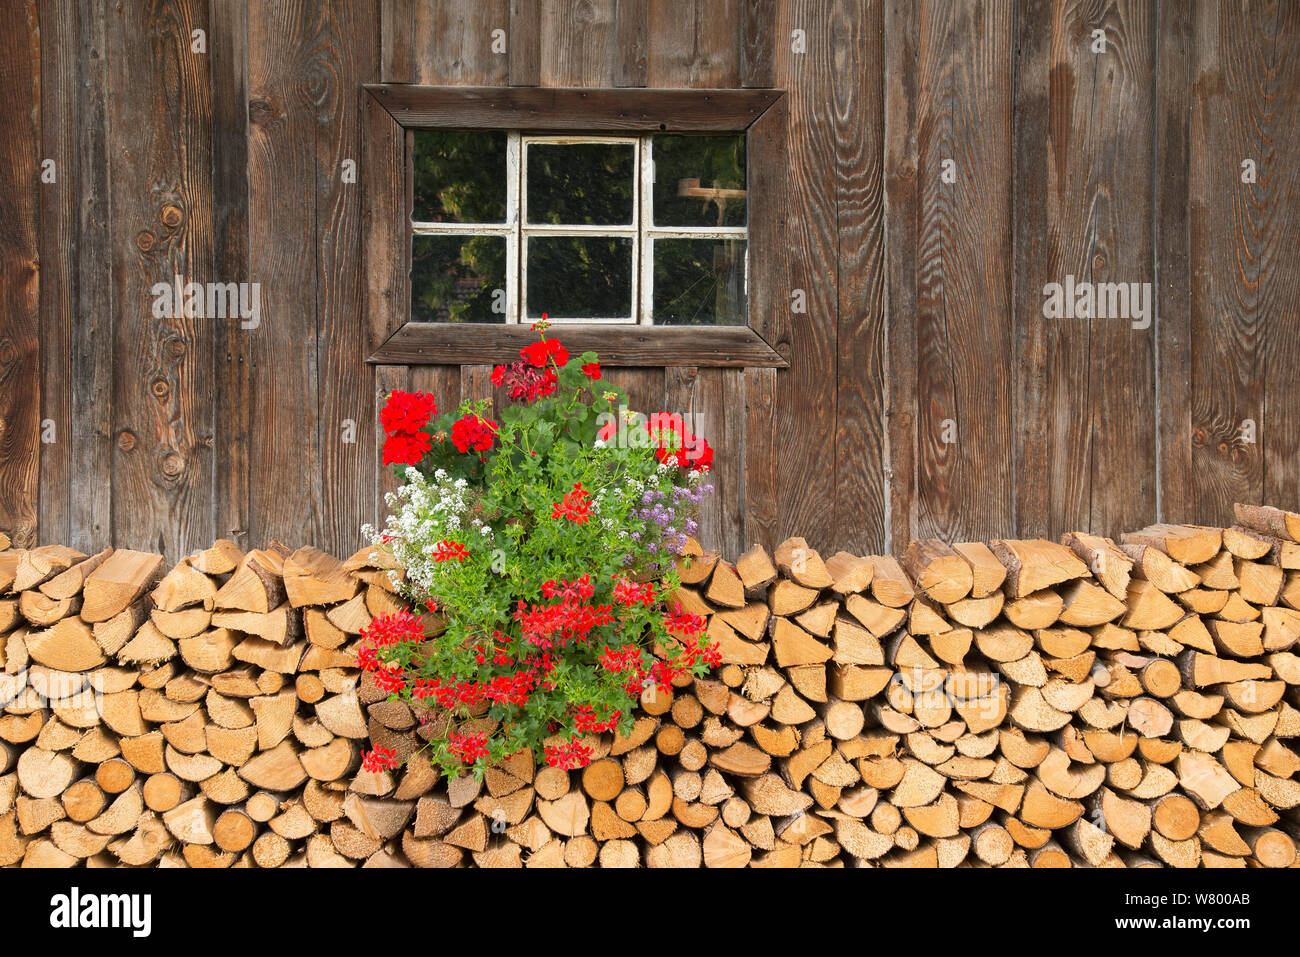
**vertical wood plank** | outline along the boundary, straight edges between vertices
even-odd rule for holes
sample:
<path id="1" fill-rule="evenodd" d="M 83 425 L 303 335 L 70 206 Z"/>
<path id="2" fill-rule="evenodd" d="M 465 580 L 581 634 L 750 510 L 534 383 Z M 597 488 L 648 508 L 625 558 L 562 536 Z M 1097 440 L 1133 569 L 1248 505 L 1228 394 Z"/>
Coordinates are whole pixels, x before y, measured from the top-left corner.
<path id="1" fill-rule="evenodd" d="M 806 311 L 790 313 L 791 366 L 777 375 L 775 405 L 779 485 L 773 537 L 779 541 L 791 535 L 802 535 L 815 547 L 824 547 L 834 534 L 832 514 L 837 477 L 827 463 L 834 462 L 837 386 L 838 243 L 835 186 L 835 126 L 831 104 L 845 98 L 843 91 L 853 80 L 835 71 L 848 41 L 833 32 L 827 4 L 810 0 L 783 0 L 780 6 L 778 35 L 784 38 L 797 28 L 806 32 L 807 52 L 794 54 L 789 43 L 778 44 L 775 66 L 777 85 L 788 90 L 788 214 L 789 282 L 791 291 L 802 290 Z M 836 2 L 828 8 L 842 12 L 845 3 Z"/>
<path id="2" fill-rule="evenodd" d="M 540 46 L 539 5 L 536 0 L 509 0 L 509 37 L 508 57 L 509 83 L 514 86 L 535 86 L 540 84 Z"/>
<path id="3" fill-rule="evenodd" d="M 416 29 L 414 13 L 410 0 L 381 0 L 380 16 L 380 81 L 388 83 L 413 83 L 417 74 L 415 47 Z"/>
<path id="4" fill-rule="evenodd" d="M 112 542 L 112 467 L 115 444 L 113 432 L 113 332 L 116 307 L 113 267 L 109 167 L 110 131 L 108 113 L 109 80 L 107 32 L 108 12 L 104 6 L 79 7 L 77 130 L 76 147 L 77 227 L 76 272 L 77 344 L 71 355 L 72 376 L 71 403 L 72 482 L 66 493 L 70 496 L 70 545 L 90 554 Z"/>
<path id="5" fill-rule="evenodd" d="M 879 81 L 884 88 L 884 162 L 886 242 L 886 404 L 887 454 L 885 472 L 888 494 L 889 520 L 886 526 L 886 553 L 900 553 L 917 532 L 917 470 L 916 466 L 918 398 L 916 392 L 917 353 L 916 291 L 918 202 L 917 43 L 917 10 L 911 0 L 889 0 L 884 11 L 884 54 Z"/>
<path id="6" fill-rule="evenodd" d="M 1158 32 L 1158 107 L 1155 170 L 1156 238 L 1157 421 L 1160 452 L 1157 520 L 1165 523 L 1191 520 L 1194 479 L 1191 462 L 1191 285 L 1188 223 L 1189 125 L 1192 48 L 1192 11 L 1190 5 L 1169 0 L 1157 0 Z"/>
<path id="7" fill-rule="evenodd" d="M 0 7 L 0 68 L 5 96 L 0 99 L 0 128 L 6 132 L 0 147 L 0 181 L 7 185 L 0 193 L 0 526 L 19 547 L 34 545 L 38 537 L 38 493 L 41 392 L 39 272 L 40 168 L 41 47 L 36 0 Z"/>
<path id="8" fill-rule="evenodd" d="M 1245 441 L 1244 420 L 1266 425 L 1264 382 L 1271 312 L 1280 309 L 1294 311 L 1294 288 L 1288 303 L 1272 274 L 1281 257 L 1280 238 L 1273 230 L 1281 199 L 1273 190 L 1287 183 L 1267 167 L 1279 130 L 1276 49 L 1269 37 L 1276 34 L 1281 8 L 1207 4 L 1196 6 L 1189 181 L 1189 230 L 1191 254 L 1192 470 L 1198 481 L 1191 520 L 1217 524 L 1230 514 L 1233 502 L 1260 502 L 1265 487 L 1261 443 Z M 1252 157 L 1264 171 L 1255 185 L 1242 183 L 1240 162 Z"/>
<path id="9" fill-rule="evenodd" d="M 615 42 L 613 72 L 613 84 L 617 87 L 645 87 L 647 82 L 647 65 L 649 0 L 615 0 Z"/>
<path id="10" fill-rule="evenodd" d="M 780 475 L 778 465 L 778 418 L 776 408 L 776 370 L 771 368 L 745 369 L 745 444 L 740 456 L 744 464 L 744 479 L 745 489 L 743 542 L 747 544 L 760 543 L 771 550 L 777 543 Z"/>
<path id="11" fill-rule="evenodd" d="M 414 44 L 418 82 L 425 84 L 506 86 L 510 83 L 510 39 L 508 33 L 511 21 L 509 0 L 480 0 L 473 3 L 418 3 L 415 8 L 414 27 Z M 507 31 L 505 48 L 501 53 L 493 50 L 493 30 Z"/>
<path id="12" fill-rule="evenodd" d="M 836 219 L 838 240 L 836 416 L 833 471 L 836 478 L 833 517 L 835 533 L 825 547 L 877 554 L 886 548 L 885 428 L 884 361 L 885 329 L 884 323 L 883 90 L 876 78 L 855 65 L 879 63 L 883 56 L 883 0 L 864 0 L 833 11 L 826 27 L 843 39 L 833 69 L 846 80 L 836 86 L 833 102 Z"/>
<path id="13" fill-rule="evenodd" d="M 540 83 L 545 86 L 609 87 L 614 85 L 616 50 L 615 0 L 546 0 L 540 4 Z"/>
<path id="14" fill-rule="evenodd" d="M 379 414 L 391 393 L 395 391 L 409 391 L 420 388 L 412 385 L 412 374 L 430 367 L 420 367 L 414 370 L 409 367 L 379 365 L 374 367 L 373 384 L 372 423 L 368 434 L 372 442 L 374 460 L 377 466 L 374 498 L 371 504 L 370 524 L 377 529 L 382 528 L 390 511 L 386 496 L 396 491 L 400 484 L 391 465 L 383 465 L 383 448 L 386 436 L 379 420 Z M 443 396 L 438 396 L 440 412 L 448 399 Z M 457 393 L 460 386 L 456 383 Z"/>
<path id="15" fill-rule="evenodd" d="M 917 239 L 918 534 L 956 540 L 996 536 L 1011 526 L 1014 512 L 1011 484 L 1012 390 L 1006 367 L 1012 354 L 1010 308 L 1012 103 L 1011 95 L 1012 5 L 1006 0 L 974 3 L 950 2 L 923 5 L 918 22 L 918 137 L 920 221 Z M 955 183 L 942 182 L 943 161 L 954 161 Z"/>
<path id="16" fill-rule="evenodd" d="M 253 365 L 250 373 L 250 459 L 252 471 L 250 542 L 259 546 L 274 538 L 286 542 L 317 542 L 322 527 L 317 304 L 318 285 L 317 226 L 317 70 L 328 68 L 329 53 L 322 49 L 322 15 L 317 3 L 282 4 L 271 0 L 254 0 L 249 6 L 249 147 L 250 255 L 251 276 L 262 288 L 262 319 L 258 328 L 248 330 Z"/>
<path id="17" fill-rule="evenodd" d="M 212 186 L 213 208 L 213 277 L 220 282 L 249 282 L 249 191 L 248 168 L 249 119 L 248 112 L 248 10 L 244 4 L 214 3 L 209 10 L 213 100 Z M 214 421 L 214 518 L 215 534 L 249 548 L 250 508 L 250 408 L 251 337 L 238 321 L 228 320 L 213 324 L 215 400 Z"/>
<path id="18" fill-rule="evenodd" d="M 209 26 L 206 0 L 171 0 L 150 5 L 121 5 L 108 13 L 108 54 L 110 74 L 109 121 L 114 134 L 110 165 L 112 189 L 111 237 L 115 308 L 113 407 L 117 441 L 113 469 L 113 540 L 116 545 L 160 551 L 173 559 L 210 543 L 213 537 L 212 324 L 231 321 L 202 317 L 160 318 L 154 314 L 154 285 L 210 281 L 212 256 L 210 56 L 192 50 L 192 32 Z"/>
<path id="19" fill-rule="evenodd" d="M 40 421 L 39 540 L 48 543 L 68 543 L 71 539 L 73 432 L 73 353 L 78 346 L 76 249 L 78 201 L 77 106 L 79 78 L 78 61 L 79 34 L 77 10 L 71 0 L 41 0 L 38 8 L 40 37 L 40 159 L 55 161 L 55 183 L 41 183 L 39 235 L 40 249 Z M 45 435 L 47 423 L 52 435 Z"/>
<path id="20" fill-rule="evenodd" d="M 379 8 L 376 0 L 335 0 L 322 6 L 323 17 L 317 109 L 317 203 L 318 307 L 321 350 L 320 363 L 320 446 L 322 509 L 319 547 L 335 554 L 349 554 L 361 546 L 360 527 L 368 519 L 368 502 L 373 498 L 378 464 L 372 454 L 374 413 L 368 401 L 374 390 L 370 382 L 373 372 L 365 363 L 369 344 L 366 328 L 358 319 L 363 307 L 362 246 L 362 187 L 355 177 L 345 182 L 347 164 L 357 165 L 361 157 L 362 109 L 367 94 L 360 87 L 377 76 L 379 52 L 375 43 Z"/>
<path id="21" fill-rule="evenodd" d="M 649 0 L 649 35 L 647 61 L 647 82 L 650 87 L 696 87 L 717 88 L 738 86 L 740 82 L 740 56 L 741 16 L 739 0 Z"/>
<path id="22" fill-rule="evenodd" d="M 741 4 L 740 55 L 741 86 L 756 88 L 768 88 L 773 86 L 775 45 L 784 41 L 776 29 L 777 0 L 749 0 Z"/>

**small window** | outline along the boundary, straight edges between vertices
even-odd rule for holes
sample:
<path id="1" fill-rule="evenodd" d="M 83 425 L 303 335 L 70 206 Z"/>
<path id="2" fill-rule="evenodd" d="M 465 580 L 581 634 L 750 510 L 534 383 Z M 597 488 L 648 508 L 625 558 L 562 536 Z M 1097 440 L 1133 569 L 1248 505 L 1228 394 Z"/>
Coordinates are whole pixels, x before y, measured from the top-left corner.
<path id="1" fill-rule="evenodd" d="M 546 313 L 553 321 L 661 325 L 745 325 L 747 309 L 747 207 L 744 134 L 656 134 L 644 136 L 533 135 L 516 132 L 417 129 L 413 136 L 411 319 L 418 322 L 531 323 Z"/>

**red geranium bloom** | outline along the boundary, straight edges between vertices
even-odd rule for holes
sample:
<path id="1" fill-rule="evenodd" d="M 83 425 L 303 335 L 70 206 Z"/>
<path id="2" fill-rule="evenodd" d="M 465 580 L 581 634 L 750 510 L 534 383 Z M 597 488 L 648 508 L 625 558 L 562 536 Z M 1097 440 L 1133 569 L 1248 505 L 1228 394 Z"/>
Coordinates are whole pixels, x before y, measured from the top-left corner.
<path id="1" fill-rule="evenodd" d="M 575 483 L 573 490 L 565 495 L 561 503 L 554 503 L 552 518 L 566 518 L 578 524 L 586 523 L 590 517 L 590 496 L 580 483 Z"/>
<path id="2" fill-rule="evenodd" d="M 422 428 L 436 411 L 436 404 L 432 395 L 421 393 L 410 393 L 398 390 L 391 393 L 381 412 L 381 423 L 386 433 L 392 434 L 396 433 L 411 434 Z"/>
<path id="3" fill-rule="evenodd" d="M 395 750 L 380 746 L 376 746 L 372 751 L 362 753 L 362 764 L 363 770 L 371 773 L 395 769 L 399 764 Z"/>
<path id="4" fill-rule="evenodd" d="M 397 464 L 410 465 L 418 464 L 431 447 L 432 443 L 429 435 L 421 430 L 413 433 L 393 433 L 387 437 L 383 450 L 383 461 L 385 465 Z"/>
<path id="5" fill-rule="evenodd" d="M 521 356 L 534 366 L 543 367 L 547 365 L 549 360 L 553 360 L 558 367 L 566 364 L 569 358 L 569 353 L 559 340 L 540 340 L 521 349 Z"/>
<path id="6" fill-rule="evenodd" d="M 436 562 L 444 562 L 449 560 L 464 561 L 468 556 L 467 550 L 463 544 L 450 540 L 442 540 L 435 545 L 431 553 Z"/>
<path id="7" fill-rule="evenodd" d="M 592 362 L 582 365 L 582 371 L 587 378 L 593 381 L 601 379 L 602 375 L 599 362 Z"/>
<path id="8" fill-rule="evenodd" d="M 499 364 L 494 367 L 491 379 L 495 387 L 500 387 L 504 379 L 507 369 L 505 365 Z"/>
<path id="9" fill-rule="evenodd" d="M 575 770 L 585 767 L 590 763 L 592 755 L 592 749 L 575 740 L 559 746 L 546 746 L 545 751 L 545 758 L 548 765 L 566 770 Z"/>
<path id="10" fill-rule="evenodd" d="M 463 417 L 453 424 L 451 436 L 456 448 L 462 453 L 466 453 L 472 449 L 481 452 L 489 450 L 499 427 L 495 421 L 470 414 Z"/>
<path id="11" fill-rule="evenodd" d="M 423 625 L 419 618 L 404 609 L 398 612 L 385 614 L 376 617 L 362 629 L 361 636 L 377 646 L 386 646 L 406 642 L 423 640 Z"/>
<path id="12" fill-rule="evenodd" d="M 449 736 L 448 743 L 449 750 L 464 764 L 470 765 L 480 758 L 487 756 L 488 752 L 486 745 L 487 737 L 487 732 L 462 735 L 453 733 Z"/>

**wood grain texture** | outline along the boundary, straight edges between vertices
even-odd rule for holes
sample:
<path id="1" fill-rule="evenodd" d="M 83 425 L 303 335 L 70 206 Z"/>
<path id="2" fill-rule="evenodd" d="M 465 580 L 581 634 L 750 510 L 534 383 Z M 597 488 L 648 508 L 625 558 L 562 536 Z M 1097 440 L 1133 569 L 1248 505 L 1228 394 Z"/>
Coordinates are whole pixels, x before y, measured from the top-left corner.
<path id="1" fill-rule="evenodd" d="M 1017 483 L 1018 535 L 1057 538 L 1065 531 L 1081 529 L 1108 536 L 1155 520 L 1155 417 L 1132 415 L 1132 409 L 1154 406 L 1154 322 L 1113 318 L 1044 318 L 1044 290 L 1049 283 L 1151 283 L 1154 279 L 1150 151 L 1153 133 L 1154 7 L 1146 0 L 1129 3 L 1032 5 L 1021 23 L 1016 99 L 1016 214 L 1016 334 L 1024 350 L 1017 381 L 1017 460 L 1029 474 L 1048 476 L 1048 481 Z M 1106 52 L 1094 53 L 1092 30 L 1106 32 Z"/>
<path id="2" fill-rule="evenodd" d="M 246 330 L 255 362 L 251 370 L 250 420 L 257 423 L 251 434 L 250 459 L 254 473 L 266 477 L 252 483 L 250 541 L 317 541 L 321 530 L 320 394 L 318 305 L 317 198 L 319 168 L 317 146 L 321 86 L 316 83 L 317 71 L 328 71 L 333 60 L 319 4 L 264 1 L 249 5 L 249 159 L 250 209 L 256 210 L 250 221 L 250 275 L 262 288 L 262 319 L 258 328 Z"/>
<path id="3" fill-rule="evenodd" d="M 413 370 L 403 366 L 381 366 L 374 367 L 373 416 L 369 434 L 372 440 L 374 459 L 377 465 L 374 499 L 371 503 L 371 515 L 368 520 L 373 527 L 380 529 L 384 526 L 386 517 L 390 512 L 386 496 L 395 492 L 400 484 L 392 466 L 383 463 L 383 449 L 386 437 L 379 420 L 379 413 L 393 391 L 428 391 L 434 393 L 439 409 L 444 409 L 459 398 L 459 382 L 457 377 L 451 393 L 441 392 L 436 388 L 424 388 L 412 384 L 413 376 L 424 374 L 427 386 L 428 372 L 439 371 L 438 367 L 418 368 Z"/>
<path id="4" fill-rule="evenodd" d="M 836 231 L 835 136 L 831 104 L 845 97 L 836 90 L 852 87 L 852 78 L 836 73 L 837 53 L 847 41 L 829 29 L 828 5 L 808 0 L 790 0 L 781 4 L 778 34 L 785 39 L 796 29 L 806 30 L 807 52 L 794 54 L 789 43 L 779 45 L 775 67 L 777 83 L 787 90 L 789 190 L 788 205 L 789 282 L 792 291 L 803 290 L 807 310 L 790 314 L 790 334 L 793 347 L 790 371 L 777 377 L 775 405 L 780 483 L 776 532 L 778 540 L 794 533 L 819 542 L 830 540 L 834 531 L 827 503 L 834 501 L 837 478 L 830 466 L 835 460 L 838 236 Z M 845 3 L 834 3 L 832 8 L 846 10 Z"/>
<path id="5" fill-rule="evenodd" d="M 1012 482 L 988 483 L 987 475 L 1011 475 L 1012 389 L 1007 367 L 1013 356 L 1010 312 L 1012 104 L 1012 5 L 1004 0 L 975 3 L 940 3 L 923 5 L 918 21 L 918 157 L 920 164 L 917 266 L 918 536 L 965 540 L 992 535 L 995 529 L 1012 527 L 1014 501 Z M 943 161 L 952 159 L 955 182 L 942 182 Z"/>
<path id="6" fill-rule="evenodd" d="M 649 0 L 649 47 L 647 63 L 647 82 L 650 87 L 703 87 L 726 88 L 740 85 L 740 56 L 741 0 Z"/>
<path id="7" fill-rule="evenodd" d="M 741 69 L 741 84 L 747 87 L 770 87 L 773 81 L 775 46 L 783 40 L 776 32 L 777 0 L 746 0 L 741 6 L 740 45 Z"/>
<path id="8" fill-rule="evenodd" d="M 1169 522 L 1191 514 L 1190 503 L 1196 482 L 1191 465 L 1191 293 L 1188 185 L 1190 138 L 1188 123 L 1190 104 L 1192 47 L 1192 10 L 1188 4 L 1158 0 L 1157 103 L 1157 138 L 1155 146 L 1155 226 L 1157 393 L 1156 413 L 1159 445 L 1158 521 Z"/>
<path id="9" fill-rule="evenodd" d="M 0 128 L 6 131 L 0 150 L 0 180 L 8 185 L 0 194 L 0 334 L 0 527 L 19 547 L 34 545 L 38 536 L 38 494 L 41 391 L 40 358 L 41 317 L 38 268 L 40 204 L 40 35 L 36 0 L 6 4 L 0 12 L 0 74 L 6 94 L 0 102 Z"/>
<path id="10" fill-rule="evenodd" d="M 249 251 L 250 222 L 248 156 L 249 132 L 248 61 L 248 12 L 245 4 L 211 4 L 209 37 L 212 63 L 213 154 L 212 165 L 213 217 L 213 274 L 221 282 L 250 282 Z M 216 534 L 249 548 L 248 531 L 251 524 L 251 490 L 253 479 L 249 456 L 252 426 L 250 379 L 253 357 L 248 333 L 239 322 L 227 321 L 214 326 L 214 471 L 214 523 Z"/>
<path id="11" fill-rule="evenodd" d="M 918 136 L 916 87 L 917 7 L 906 0 L 889 0 L 884 9 L 884 49 L 881 83 L 884 88 L 884 186 L 886 249 L 886 461 L 883 469 L 888 491 L 885 554 L 901 554 L 917 527 L 917 395 L 916 240 L 918 224 Z M 895 82 L 884 83 L 886 75 Z"/>
<path id="12" fill-rule="evenodd" d="M 885 290 L 883 166 L 884 106 L 882 86 L 874 76 L 852 65 L 881 63 L 883 55 L 884 0 L 870 0 L 834 10 L 825 27 L 844 40 L 836 49 L 835 74 L 845 79 L 835 86 L 831 103 L 834 135 L 836 223 L 838 236 L 836 425 L 834 449 L 835 492 L 833 518 L 838 531 L 832 543 L 860 554 L 880 554 L 886 547 L 885 424 L 884 352 L 885 344 L 884 294 Z"/>
<path id="13" fill-rule="evenodd" d="M 77 61 L 79 30 L 77 11 L 72 0 L 42 0 L 38 7 L 40 37 L 40 157 L 55 161 L 56 182 L 41 184 L 39 221 L 41 386 L 39 530 L 41 542 L 69 543 L 71 534 L 71 496 L 66 494 L 73 481 L 74 376 L 71 368 L 78 338 L 76 249 L 78 200 L 78 159 L 77 150 L 79 65 Z M 46 426 L 52 430 L 51 441 L 45 441 Z"/>
<path id="14" fill-rule="evenodd" d="M 778 424 L 776 408 L 776 369 L 747 369 L 745 373 L 745 446 L 743 450 L 745 501 L 743 540 L 746 544 L 760 543 L 770 550 L 781 540 L 778 536 L 780 479 L 779 462 L 776 452 L 779 446 Z"/>
<path id="15" fill-rule="evenodd" d="M 542 86 L 595 87 L 614 87 L 617 38 L 616 0 L 549 0 L 540 5 L 540 81 Z"/>
<path id="16" fill-rule="evenodd" d="M 613 76 L 613 85 L 617 87 L 644 87 L 647 82 L 647 56 L 649 21 L 649 0 L 615 0 L 615 33 Z"/>
<path id="17" fill-rule="evenodd" d="M 509 55 L 510 39 L 507 34 L 504 52 L 493 52 L 493 30 L 508 30 L 511 20 L 509 0 L 481 0 L 473 3 L 423 2 L 415 3 L 412 25 L 416 77 L 411 82 L 426 84 L 473 84 L 504 85 L 510 82 Z"/>
<path id="18" fill-rule="evenodd" d="M 362 259 L 362 187 L 357 176 L 347 181 L 344 172 L 362 156 L 363 104 L 369 97 L 360 84 L 377 78 L 379 5 L 375 0 L 335 0 L 323 6 L 322 55 L 317 71 L 317 255 L 320 362 L 319 436 L 321 473 L 321 548 L 335 554 L 349 554 L 362 544 L 359 529 L 368 517 L 365 505 L 372 497 L 377 468 L 370 431 L 375 421 L 368 400 L 373 393 L 369 380 L 372 373 L 365 362 L 369 344 L 367 330 L 358 319 L 363 307 L 364 281 L 356 266 Z"/>
<path id="19" fill-rule="evenodd" d="M 113 544 L 179 556 L 212 541 L 213 436 L 212 341 L 214 323 L 225 322 L 173 306 L 170 316 L 155 309 L 156 284 L 195 283 L 212 281 L 211 104 L 210 55 L 192 51 L 192 32 L 209 24 L 205 0 L 173 0 L 149 5 L 124 5 L 109 11 L 107 27 L 109 74 L 108 121 L 115 138 L 109 156 L 114 303 L 113 352 L 113 421 L 116 440 L 113 462 Z"/>

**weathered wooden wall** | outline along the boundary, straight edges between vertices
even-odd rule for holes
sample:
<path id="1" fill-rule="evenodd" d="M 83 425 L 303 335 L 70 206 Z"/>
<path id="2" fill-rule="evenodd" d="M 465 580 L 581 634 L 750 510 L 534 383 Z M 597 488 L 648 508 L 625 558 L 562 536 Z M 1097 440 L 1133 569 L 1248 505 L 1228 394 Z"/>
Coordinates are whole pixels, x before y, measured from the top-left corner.
<path id="1" fill-rule="evenodd" d="M 790 370 L 624 369 L 610 372 L 642 406 L 702 411 L 720 455 L 703 537 L 730 552 L 798 530 L 819 547 L 877 551 L 929 534 L 956 539 L 1128 529 L 1159 519 L 1224 522 L 1235 499 L 1300 509 L 1300 263 L 1294 255 L 1300 210 L 1300 5 L 1279 0 L 944 0 L 448 0 L 123 0 L 16 0 L 0 10 L 0 526 L 19 539 L 159 548 L 174 557 L 218 537 L 309 542 L 346 554 L 389 483 L 378 469 L 375 398 L 399 385 L 434 391 L 442 402 L 490 390 L 485 367 L 366 367 L 359 185 L 343 182 L 343 160 L 361 157 L 360 83 L 781 88 L 788 90 L 789 274 L 810 305 L 788 318 L 795 347 Z M 1121 320 L 1044 320 L 1041 287 L 1070 273 L 1082 280 L 1157 282 L 1158 318 L 1143 331 Z M 148 287 L 179 272 L 189 279 L 262 283 L 262 324 L 152 318 Z M 492 30 L 507 30 L 507 53 L 492 53 Z M 1256 161 L 1258 181 L 1241 182 L 1241 160 Z M 1090 50 L 1096 28 L 1107 31 L 1107 52 Z M 55 182 L 41 182 L 45 159 L 54 160 Z"/>

